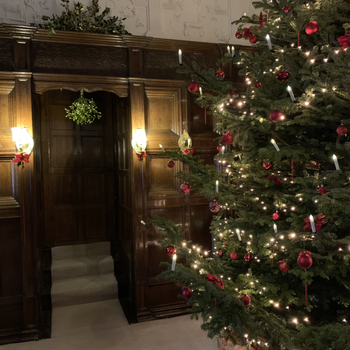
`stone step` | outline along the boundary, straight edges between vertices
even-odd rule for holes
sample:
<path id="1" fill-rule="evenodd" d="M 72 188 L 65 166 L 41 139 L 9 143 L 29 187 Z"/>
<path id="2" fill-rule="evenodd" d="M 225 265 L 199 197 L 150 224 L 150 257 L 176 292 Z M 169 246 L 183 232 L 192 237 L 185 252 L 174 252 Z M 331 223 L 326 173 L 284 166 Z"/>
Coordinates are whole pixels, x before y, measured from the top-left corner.
<path id="1" fill-rule="evenodd" d="M 90 258 L 86 257 L 80 257 L 72 258 L 61 260 L 55 260 L 52 262 L 51 271 L 52 280 L 56 282 L 65 279 L 76 278 L 85 276 L 96 275 L 101 275 L 114 272 L 114 264 L 113 259 L 110 255 L 108 256 L 102 256 Z"/>
<path id="2" fill-rule="evenodd" d="M 111 256 L 110 247 L 110 242 L 97 242 L 99 243 L 86 244 L 65 246 L 53 247 L 51 251 L 52 253 L 52 261 L 55 261 L 80 257 L 85 257 L 89 258 Z"/>
<path id="3" fill-rule="evenodd" d="M 118 287 L 117 282 L 113 273 L 107 273 L 109 274 L 97 275 L 92 275 L 83 277 L 66 279 L 57 281 L 53 280 L 51 291 L 52 308 L 58 307 L 88 303 L 118 298 Z"/>

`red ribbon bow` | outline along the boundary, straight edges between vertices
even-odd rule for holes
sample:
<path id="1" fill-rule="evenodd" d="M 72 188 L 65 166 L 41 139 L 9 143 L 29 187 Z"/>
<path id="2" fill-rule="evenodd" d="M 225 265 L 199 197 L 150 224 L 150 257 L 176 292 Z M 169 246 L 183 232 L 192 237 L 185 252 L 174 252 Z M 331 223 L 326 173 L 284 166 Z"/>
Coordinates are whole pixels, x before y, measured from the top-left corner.
<path id="1" fill-rule="evenodd" d="M 219 278 L 214 275 L 212 275 L 208 273 L 208 276 L 207 274 L 206 279 L 209 283 L 218 285 L 220 288 L 224 289 L 224 284 L 221 278 Z"/>
<path id="2" fill-rule="evenodd" d="M 267 180 L 273 180 L 276 184 L 280 184 L 283 182 L 274 174 L 272 174 L 266 177 Z"/>
<path id="3" fill-rule="evenodd" d="M 338 38 L 337 39 L 337 40 L 340 44 L 341 45 L 343 50 L 346 50 L 350 45 L 350 36 L 349 34 L 345 34 L 345 35 Z"/>
<path id="4" fill-rule="evenodd" d="M 136 153 L 138 160 L 141 161 L 148 156 L 147 155 L 145 152 L 140 152 L 142 153 Z"/>
<path id="5" fill-rule="evenodd" d="M 16 165 L 20 166 L 22 164 L 23 167 L 23 162 L 28 163 L 29 163 L 29 160 L 30 154 L 22 153 L 18 153 L 14 155 L 16 156 L 15 157 L 12 161 L 12 162 L 17 163 L 19 163 Z"/>
<path id="6" fill-rule="evenodd" d="M 185 155 L 189 154 L 193 155 L 194 151 L 193 149 L 186 149 L 183 151 L 183 155 Z"/>
<path id="7" fill-rule="evenodd" d="M 250 38 L 254 36 L 255 35 L 251 32 L 250 31 L 251 27 L 247 28 L 243 28 L 244 30 L 243 38 Z"/>
<path id="8" fill-rule="evenodd" d="M 322 229 L 322 225 L 324 224 L 323 218 L 326 216 L 321 213 L 314 218 L 314 221 L 316 232 L 318 232 Z M 304 231 L 311 231 L 312 229 L 311 225 L 310 220 L 309 218 L 304 218 L 304 220 L 306 224 L 303 228 Z"/>

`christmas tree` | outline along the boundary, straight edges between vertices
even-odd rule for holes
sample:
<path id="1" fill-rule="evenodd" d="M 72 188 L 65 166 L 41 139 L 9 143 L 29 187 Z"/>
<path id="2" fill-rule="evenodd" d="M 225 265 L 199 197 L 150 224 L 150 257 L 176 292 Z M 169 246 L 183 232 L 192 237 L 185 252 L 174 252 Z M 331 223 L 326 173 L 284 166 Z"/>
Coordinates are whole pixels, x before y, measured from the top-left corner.
<path id="1" fill-rule="evenodd" d="M 205 251 L 194 242 L 186 242 L 183 238 L 181 228 L 165 218 L 155 217 L 146 223 L 156 225 L 165 232 L 162 244 L 173 259 L 172 263 L 163 263 L 167 268 L 158 278 L 174 281 L 182 287 L 182 295 L 187 301 L 193 316 L 203 320 L 202 328 L 207 331 L 209 337 L 217 337 L 234 343 L 241 341 L 252 349 L 286 349 L 290 350 L 313 349 L 350 349 L 350 268 L 349 264 L 350 252 L 350 143 L 348 139 L 350 96 L 350 50 L 346 50 L 350 44 L 349 23 L 350 5 L 348 1 L 332 0 L 265 0 L 254 3 L 260 15 L 244 16 L 236 23 L 239 27 L 235 37 L 249 40 L 257 49 L 252 51 L 235 51 L 230 47 L 219 63 L 237 65 L 248 86 L 244 92 L 235 92 L 234 83 L 225 80 L 223 71 L 214 69 L 203 72 L 194 62 L 192 66 L 182 66 L 179 70 L 191 76 L 190 91 L 195 92 L 199 85 L 203 90 L 196 101 L 217 120 L 215 130 L 219 135 L 219 152 L 215 158 L 219 167 L 204 165 L 198 157 L 187 151 L 171 150 L 161 154 L 189 166 L 191 172 L 176 174 L 185 182 L 181 187 L 182 193 L 198 190 L 210 200 L 209 208 L 215 215 L 211 224 L 213 249 Z"/>

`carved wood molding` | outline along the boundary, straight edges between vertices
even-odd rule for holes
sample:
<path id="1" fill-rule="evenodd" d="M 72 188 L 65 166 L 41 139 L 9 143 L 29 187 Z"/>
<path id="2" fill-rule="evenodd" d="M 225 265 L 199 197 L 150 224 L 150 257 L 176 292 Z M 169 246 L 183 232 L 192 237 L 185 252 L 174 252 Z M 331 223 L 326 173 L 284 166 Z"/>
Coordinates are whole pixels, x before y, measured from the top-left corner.
<path id="1" fill-rule="evenodd" d="M 27 39 L 25 40 L 31 39 L 38 30 L 36 27 L 28 26 L 24 26 L 7 24 L 3 23 L 4 24 L 0 24 L 0 36 L 3 37 L 21 39 Z"/>
<path id="2" fill-rule="evenodd" d="M 33 74 L 34 88 L 34 92 L 41 94 L 47 91 L 51 90 L 64 89 L 74 91 L 78 91 L 83 89 L 87 92 L 102 91 L 108 91 L 114 93 L 120 97 L 128 97 L 129 82 L 127 78 L 119 78 L 100 76 L 77 75 L 63 74 L 58 75 L 56 74 L 51 74 L 37 73 Z"/>
<path id="3" fill-rule="evenodd" d="M 19 211 L 20 206 L 18 202 L 12 197 L 8 196 L 4 197 L 0 197 L 0 219 L 9 218 L 13 218 L 20 217 L 20 209 Z"/>

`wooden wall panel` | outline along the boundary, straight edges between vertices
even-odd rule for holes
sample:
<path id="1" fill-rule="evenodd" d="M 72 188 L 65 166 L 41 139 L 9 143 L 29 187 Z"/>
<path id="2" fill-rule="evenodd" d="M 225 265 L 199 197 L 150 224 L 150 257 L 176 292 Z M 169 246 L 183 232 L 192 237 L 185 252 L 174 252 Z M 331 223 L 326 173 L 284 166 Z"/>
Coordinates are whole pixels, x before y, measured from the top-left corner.
<path id="1" fill-rule="evenodd" d="M 207 250 L 211 250 L 211 236 L 209 228 L 213 215 L 210 211 L 207 202 L 206 204 L 193 206 L 190 207 L 191 215 L 191 239 L 193 243 L 203 246 L 203 249 Z"/>
<path id="2" fill-rule="evenodd" d="M 5 160 L 4 161 L 0 161 L 0 197 L 8 196 L 12 196 L 12 170 L 13 168 L 10 160 Z M 1 114 L 1 109 L 0 112 Z"/>

